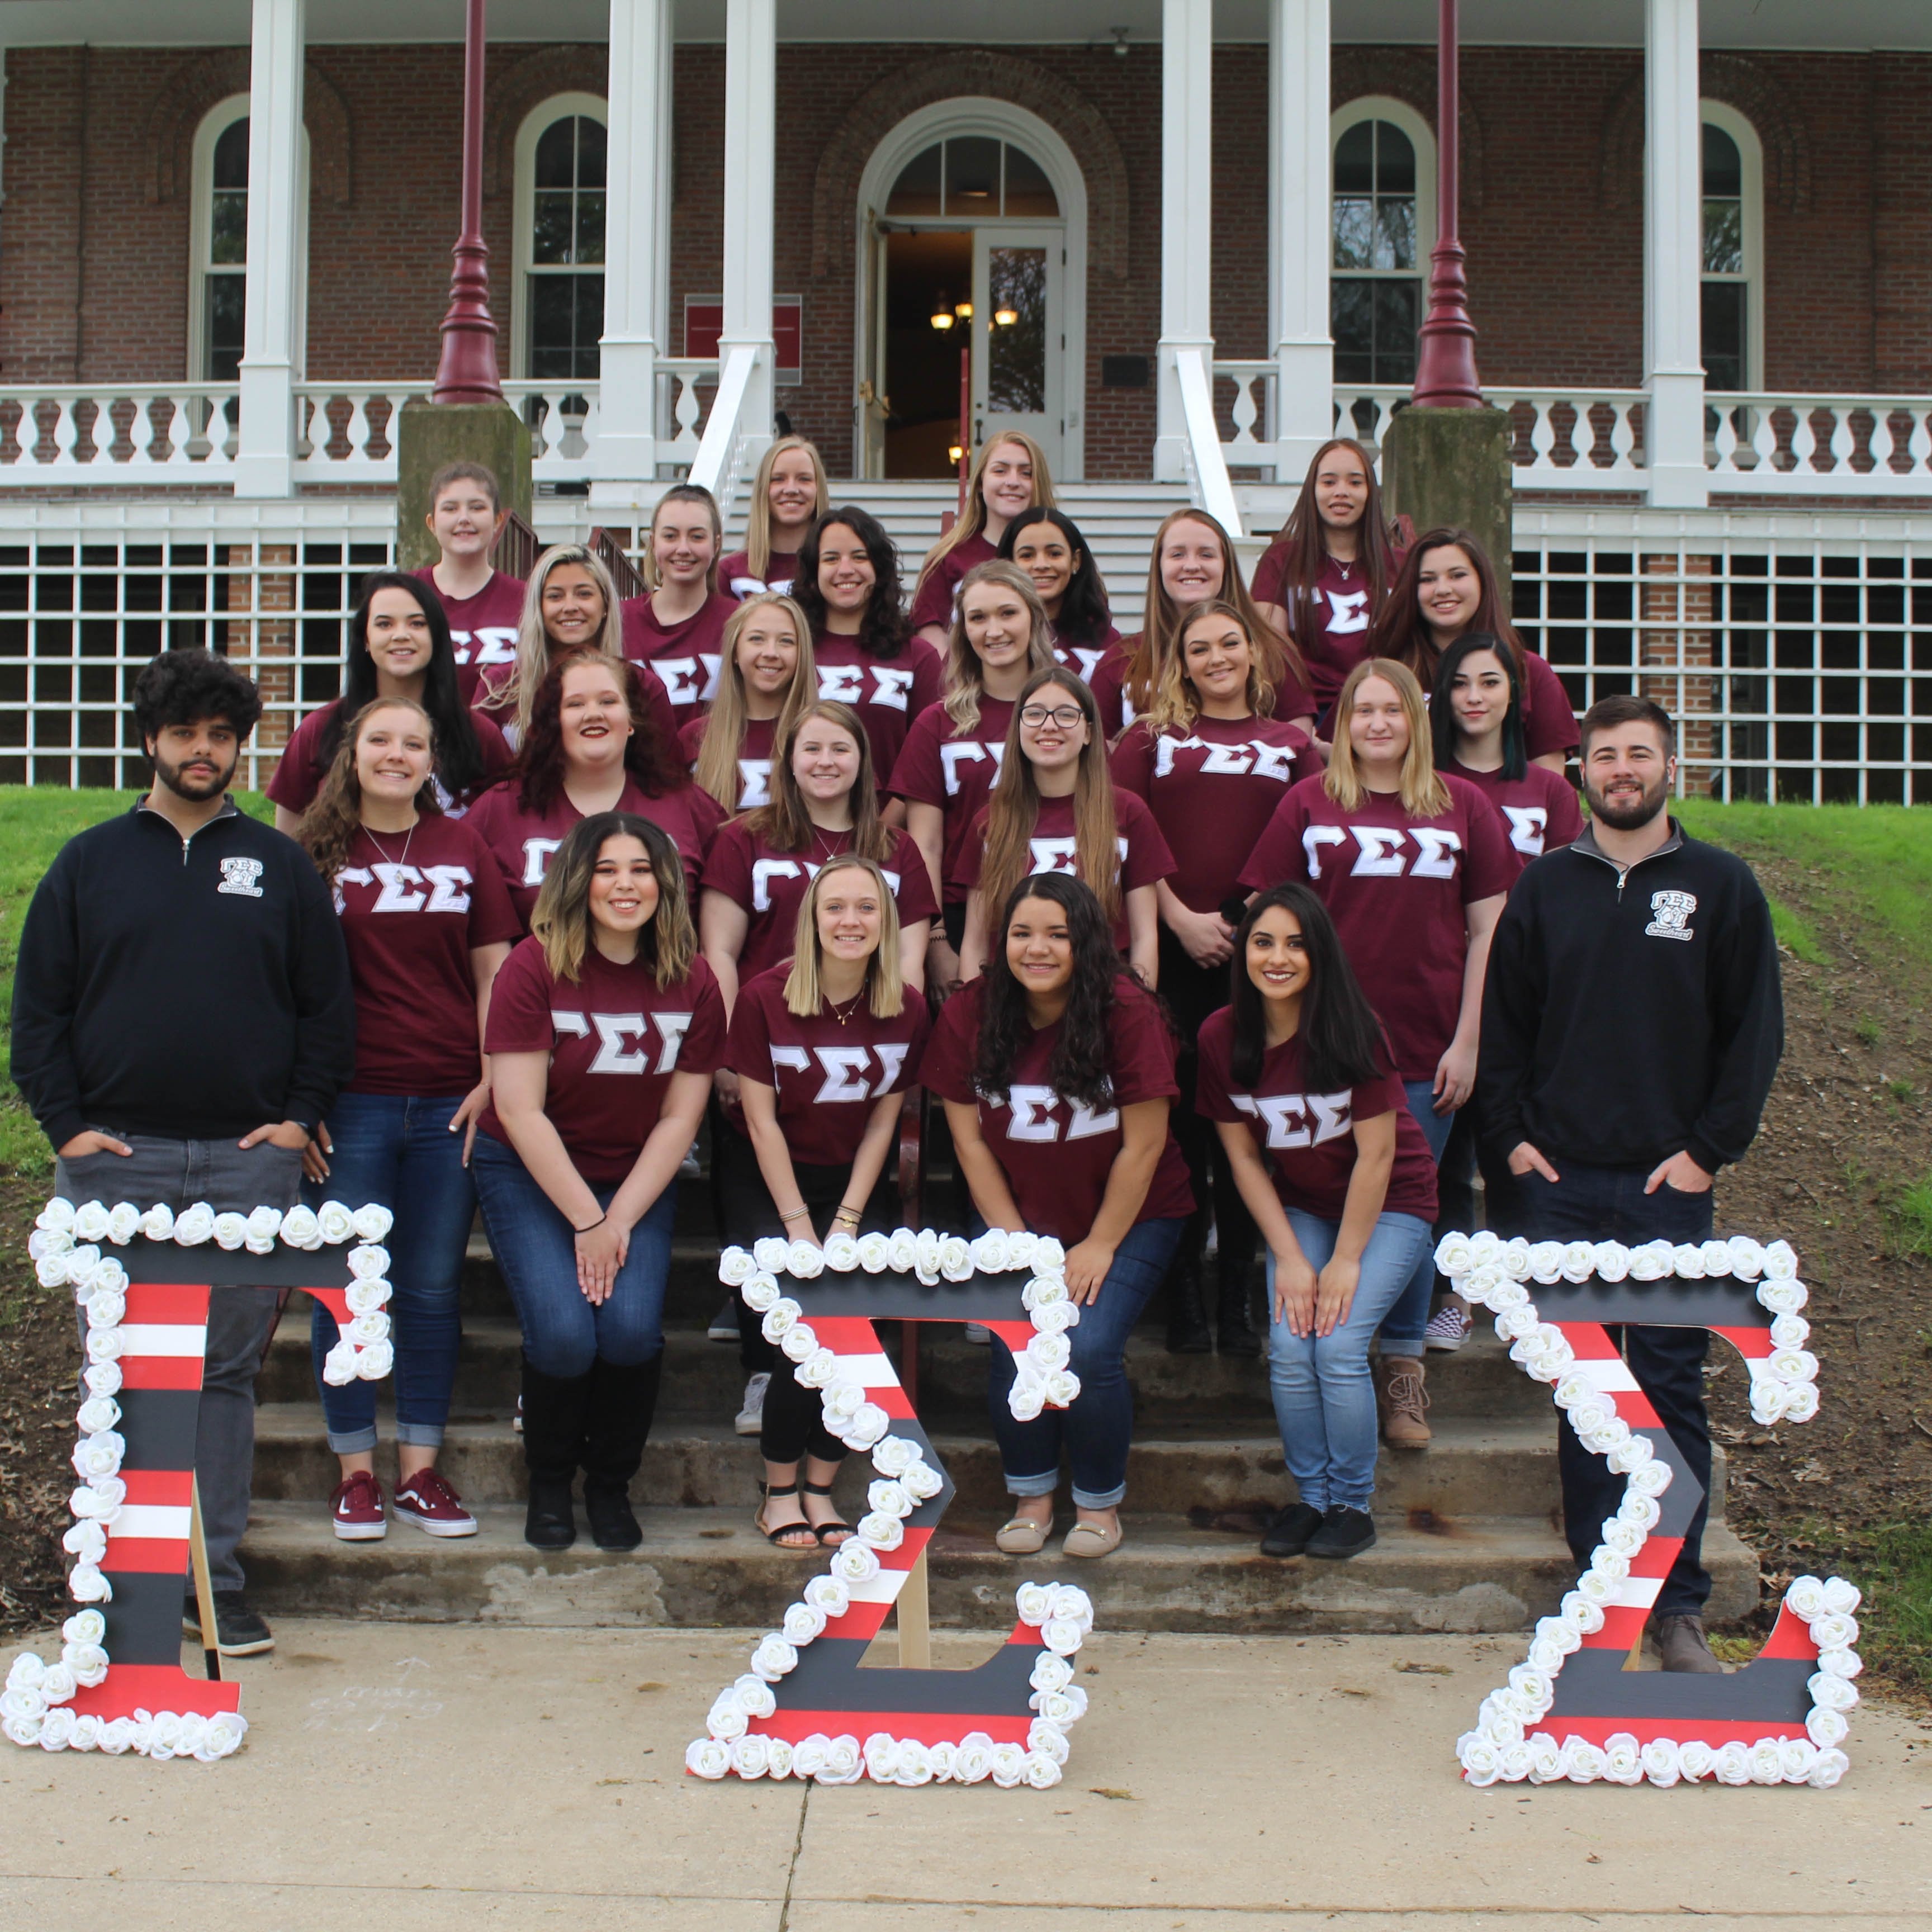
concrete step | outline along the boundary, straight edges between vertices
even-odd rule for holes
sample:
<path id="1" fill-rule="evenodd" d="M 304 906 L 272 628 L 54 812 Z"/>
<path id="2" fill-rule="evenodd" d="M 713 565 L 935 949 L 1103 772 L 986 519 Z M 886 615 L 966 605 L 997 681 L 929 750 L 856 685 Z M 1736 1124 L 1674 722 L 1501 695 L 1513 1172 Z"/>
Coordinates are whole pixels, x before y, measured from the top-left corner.
<path id="1" fill-rule="evenodd" d="M 1252 1538 L 1193 1528 L 1181 1517 L 1129 1514 L 1127 1539 L 1113 1556 L 1096 1564 L 1060 1558 L 1054 1544 L 1035 1559 L 1005 1558 L 990 1544 L 996 1518 L 956 1509 L 931 1546 L 932 1604 L 937 1624 L 986 1630 L 989 1652 L 1012 1626 L 1012 1591 L 1020 1580 L 1056 1576 L 1078 1582 L 1093 1597 L 1097 1625 L 1106 1630 L 1349 1633 L 1516 1631 L 1556 1609 L 1575 1570 L 1561 1539 L 1540 1520 L 1490 1516 L 1422 1530 L 1384 1520 L 1377 1546 L 1346 1564 L 1262 1558 Z M 242 1550 L 251 1600 L 267 1612 L 488 1624 L 771 1628 L 826 1558 L 771 1549 L 740 1510 L 640 1510 L 646 1540 L 637 1552 L 608 1556 L 584 1544 L 562 1554 L 534 1552 L 521 1541 L 522 1510 L 507 1505 L 482 1509 L 479 1534 L 461 1540 L 432 1539 L 399 1523 L 381 1543 L 339 1543 L 314 1504 L 257 1502 Z M 1708 1613 L 1714 1622 L 1744 1616 L 1758 1599 L 1756 1560 L 1727 1529 L 1713 1525 L 1704 1546 L 1717 1585 Z"/>

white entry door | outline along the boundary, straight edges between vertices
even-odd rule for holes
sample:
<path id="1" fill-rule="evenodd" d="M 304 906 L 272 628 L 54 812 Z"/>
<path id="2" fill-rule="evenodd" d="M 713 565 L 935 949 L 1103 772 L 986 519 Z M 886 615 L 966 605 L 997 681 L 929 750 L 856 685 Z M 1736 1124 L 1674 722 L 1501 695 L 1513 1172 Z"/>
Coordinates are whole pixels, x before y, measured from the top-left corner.
<path id="1" fill-rule="evenodd" d="M 1064 308 L 1066 234 L 1063 226 L 1031 229 L 1004 226 L 974 230 L 973 304 L 974 443 L 976 450 L 1003 428 L 1022 430 L 1040 444 L 1054 475 L 1062 472 L 1065 428 Z"/>

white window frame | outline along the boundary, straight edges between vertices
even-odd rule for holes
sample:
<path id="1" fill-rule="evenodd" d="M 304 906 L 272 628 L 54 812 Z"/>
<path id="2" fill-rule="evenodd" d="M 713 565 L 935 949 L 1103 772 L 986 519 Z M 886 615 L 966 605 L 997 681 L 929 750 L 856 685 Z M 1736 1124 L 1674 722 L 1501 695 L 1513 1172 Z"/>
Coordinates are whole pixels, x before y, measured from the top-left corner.
<path id="1" fill-rule="evenodd" d="M 1332 112 L 1330 118 L 1330 170 L 1324 226 L 1330 287 L 1336 280 L 1414 280 L 1418 285 L 1418 324 L 1426 314 L 1430 257 L 1436 243 L 1437 151 L 1435 134 L 1428 122 L 1410 105 L 1390 96 L 1358 96 Z M 1342 136 L 1359 123 L 1382 121 L 1398 127 L 1410 140 L 1415 156 L 1417 266 L 1414 270 L 1341 269 L 1335 266 L 1334 251 L 1334 156 Z"/>
<path id="2" fill-rule="evenodd" d="M 1741 275 L 1707 275 L 1701 268 L 1702 187 L 1701 134 L 1700 146 L 1700 280 L 1740 281 L 1746 289 L 1745 392 L 1761 391 L 1765 380 L 1763 352 L 1764 299 L 1762 141 L 1753 124 L 1728 104 L 1706 99 L 1700 101 L 1700 123 L 1718 127 L 1735 142 L 1740 154 L 1744 269 Z"/>
<path id="3" fill-rule="evenodd" d="M 592 118 L 608 130 L 608 104 L 605 97 L 578 91 L 550 95 L 530 111 L 519 127 L 514 148 L 513 286 L 511 298 L 511 370 L 513 380 L 529 380 L 529 305 L 526 298 L 533 242 L 535 149 L 542 135 L 557 120 L 572 115 Z M 607 263 L 602 271 L 608 277 L 609 247 L 607 198 Z"/>

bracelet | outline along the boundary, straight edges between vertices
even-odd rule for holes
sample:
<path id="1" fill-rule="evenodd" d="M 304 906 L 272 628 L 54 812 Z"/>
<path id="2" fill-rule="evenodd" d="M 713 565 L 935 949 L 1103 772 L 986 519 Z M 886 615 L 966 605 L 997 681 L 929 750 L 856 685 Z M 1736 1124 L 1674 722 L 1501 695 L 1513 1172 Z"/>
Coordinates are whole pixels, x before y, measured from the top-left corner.
<path id="1" fill-rule="evenodd" d="M 849 1221 L 856 1226 L 862 1219 L 862 1211 L 841 1205 L 834 1217 L 835 1223 L 840 1221 Z"/>
<path id="2" fill-rule="evenodd" d="M 597 1221 L 581 1228 L 576 1228 L 574 1232 L 578 1236 L 592 1232 L 597 1228 L 603 1225 L 608 1218 L 607 1213 L 600 1215 Z"/>
<path id="3" fill-rule="evenodd" d="M 781 1210 L 779 1217 L 782 1221 L 788 1222 L 808 1217 L 810 1210 L 802 1204 L 798 1209 L 788 1212 Z"/>

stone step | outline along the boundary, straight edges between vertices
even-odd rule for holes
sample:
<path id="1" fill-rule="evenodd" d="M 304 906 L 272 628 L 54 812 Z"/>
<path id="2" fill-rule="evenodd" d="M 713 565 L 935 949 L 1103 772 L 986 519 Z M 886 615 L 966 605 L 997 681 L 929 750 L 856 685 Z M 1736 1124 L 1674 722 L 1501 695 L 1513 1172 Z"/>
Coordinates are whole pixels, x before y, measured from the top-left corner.
<path id="1" fill-rule="evenodd" d="M 1465 1519 L 1505 1516 L 1552 1519 L 1558 1500 L 1555 1430 L 1550 1422 L 1444 1419 L 1426 1452 L 1382 1450 L 1378 1469 L 1377 1504 L 1395 1520 L 1450 1526 Z M 1148 1430 L 1138 1432 L 1129 1460 L 1128 1493 L 1133 1512 L 1208 1519 L 1220 1514 L 1277 1509 L 1292 1493 L 1279 1441 L 1274 1432 L 1234 1434 L 1222 1423 L 1192 1431 Z M 760 1466 L 755 1438 L 738 1438 L 728 1422 L 666 1419 L 655 1429 L 631 1493 L 638 1507 L 733 1509 L 747 1516 L 758 1503 Z M 258 1411 L 254 1486 L 256 1497 L 322 1508 L 338 1477 L 313 1405 L 268 1404 Z M 519 1502 L 526 1493 L 522 1445 L 505 1414 L 477 1418 L 458 1412 L 447 1432 L 439 1464 L 470 1507 Z M 992 1512 L 1006 1507 L 998 1451 L 983 1416 L 976 1428 L 934 1432 L 934 1444 L 959 1490 L 956 1508 Z M 863 1509 L 869 1459 L 850 1456 L 836 1492 L 849 1521 Z M 386 1486 L 394 1487 L 395 1452 L 386 1439 L 377 1464 Z M 1721 1514 L 1720 1480 L 1712 1514 Z"/>
<path id="2" fill-rule="evenodd" d="M 1100 1563 L 1063 1558 L 1054 1545 L 1035 1559 L 1005 1558 L 989 1541 L 997 1518 L 956 1510 L 930 1548 L 933 1616 L 941 1626 L 985 1630 L 989 1652 L 1012 1627 L 1013 1588 L 1029 1577 L 1077 1581 L 1093 1597 L 1097 1627 L 1107 1630 L 1328 1633 L 1515 1632 L 1556 1609 L 1575 1570 L 1561 1539 L 1542 1520 L 1490 1516 L 1420 1529 L 1384 1521 L 1376 1547 L 1346 1564 L 1261 1558 L 1252 1538 L 1196 1529 L 1181 1517 L 1130 1515 L 1121 1549 Z M 340 1544 L 314 1504 L 257 1502 L 242 1550 L 251 1600 L 268 1613 L 542 1625 L 772 1627 L 826 1559 L 771 1549 L 739 1510 L 640 1510 L 646 1540 L 637 1552 L 608 1556 L 584 1544 L 563 1553 L 536 1552 L 521 1541 L 521 1510 L 506 1505 L 482 1510 L 480 1534 L 463 1540 L 433 1539 L 398 1523 L 381 1543 Z M 1707 1615 L 1718 1622 L 1746 1615 L 1758 1600 L 1756 1559 L 1728 1530 L 1713 1524 L 1703 1546 L 1716 1586 Z"/>

